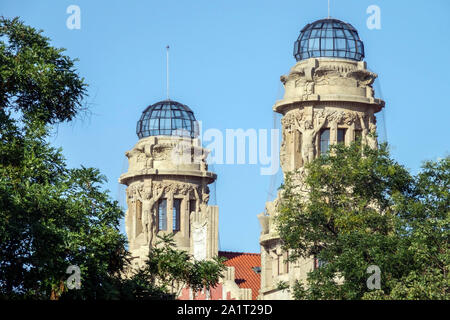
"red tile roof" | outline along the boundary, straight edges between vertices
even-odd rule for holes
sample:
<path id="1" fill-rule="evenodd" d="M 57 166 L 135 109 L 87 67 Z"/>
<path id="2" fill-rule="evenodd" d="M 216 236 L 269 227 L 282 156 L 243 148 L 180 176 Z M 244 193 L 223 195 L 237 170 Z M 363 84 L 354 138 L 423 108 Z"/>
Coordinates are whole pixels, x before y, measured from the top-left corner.
<path id="1" fill-rule="evenodd" d="M 259 293 L 260 287 L 260 273 L 257 273 L 251 268 L 256 267 L 261 267 L 261 258 L 260 254 L 254 253 L 232 252 L 223 251 L 219 251 L 219 256 L 226 258 L 225 265 L 235 267 L 235 281 L 237 285 L 241 288 L 248 288 L 252 289 L 252 299 L 256 300 Z"/>

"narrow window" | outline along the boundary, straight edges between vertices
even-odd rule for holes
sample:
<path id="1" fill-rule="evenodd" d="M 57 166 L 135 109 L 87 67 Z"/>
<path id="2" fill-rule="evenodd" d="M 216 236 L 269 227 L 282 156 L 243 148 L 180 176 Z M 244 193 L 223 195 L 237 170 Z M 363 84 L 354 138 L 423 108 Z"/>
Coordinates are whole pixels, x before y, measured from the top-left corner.
<path id="1" fill-rule="evenodd" d="M 284 255 L 284 259 L 283 259 L 285 264 L 284 269 L 285 267 L 285 273 L 289 273 L 289 260 L 288 262 L 289 256 L 289 252 L 286 251 Z"/>
<path id="2" fill-rule="evenodd" d="M 196 208 L 196 200 L 189 200 L 189 213 L 194 212 L 195 212 Z"/>
<path id="3" fill-rule="evenodd" d="M 160 199 L 158 203 L 158 230 L 161 231 L 166 231 L 167 229 L 167 200 L 165 199 Z"/>
<path id="4" fill-rule="evenodd" d="M 298 131 L 296 131 L 297 133 L 298 142 L 297 147 L 298 145 L 298 150 L 296 150 L 298 156 L 299 162 L 300 163 L 296 163 L 296 168 L 297 168 L 303 165 L 302 152 L 302 133 Z"/>
<path id="5" fill-rule="evenodd" d="M 138 236 L 142 231 L 142 202 L 138 200 L 136 202 L 136 222 L 135 226 L 136 230 L 135 231 L 135 235 Z"/>
<path id="6" fill-rule="evenodd" d="M 190 217 L 190 215 L 193 211 L 194 213 L 196 209 L 196 200 L 189 200 L 189 213 L 188 217 Z M 189 225 L 189 229 L 188 234 L 189 232 L 189 238 L 191 235 L 191 223 L 190 218 L 188 223 Z"/>
<path id="7" fill-rule="evenodd" d="M 346 129 L 338 129 L 337 132 L 337 142 L 340 143 L 344 143 L 345 145 Z"/>
<path id="8" fill-rule="evenodd" d="M 354 131 L 355 137 L 355 142 L 360 145 L 361 144 L 362 136 L 362 131 L 360 130 L 356 130 Z"/>
<path id="9" fill-rule="evenodd" d="M 314 269 L 318 269 L 326 265 L 326 261 L 320 259 L 316 257 L 314 259 Z"/>
<path id="10" fill-rule="evenodd" d="M 280 261 L 281 263 L 280 259 L 280 255 L 277 255 L 277 274 L 279 275 L 281 274 Z"/>
<path id="11" fill-rule="evenodd" d="M 179 231 L 180 229 L 180 219 L 181 199 L 174 199 L 173 206 L 173 231 Z"/>
<path id="12" fill-rule="evenodd" d="M 326 154 L 327 150 L 328 152 L 330 137 L 330 129 L 325 129 L 321 131 L 320 138 L 320 153 L 321 155 Z"/>

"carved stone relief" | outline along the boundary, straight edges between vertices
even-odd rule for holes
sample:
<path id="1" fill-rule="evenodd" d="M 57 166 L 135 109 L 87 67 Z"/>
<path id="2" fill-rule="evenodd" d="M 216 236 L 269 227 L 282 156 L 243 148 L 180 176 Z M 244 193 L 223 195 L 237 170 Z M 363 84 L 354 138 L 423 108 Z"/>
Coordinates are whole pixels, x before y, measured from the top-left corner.
<path id="1" fill-rule="evenodd" d="M 130 210 L 138 200 L 142 203 L 142 230 L 144 237 L 144 244 L 152 246 L 155 244 L 157 229 L 157 207 L 155 206 L 161 198 L 173 199 L 176 196 L 182 196 L 183 200 L 196 200 L 196 210 L 194 213 L 190 212 L 188 216 L 190 220 L 202 223 L 207 220 L 208 213 L 209 189 L 207 186 L 201 187 L 195 183 L 168 181 L 154 181 L 150 178 L 148 181 L 135 183 L 127 188 L 127 192 L 128 214 L 136 215 L 137 212 Z M 127 224 L 127 234 L 131 237 L 131 230 L 129 224 Z M 196 214 L 196 218 L 192 220 L 191 214 Z"/>
<path id="2" fill-rule="evenodd" d="M 321 95 L 340 95 L 345 96 L 350 95 L 355 96 L 361 99 L 375 99 L 374 92 L 372 87 L 375 79 L 377 78 L 377 74 L 367 70 L 365 64 L 354 62 L 332 60 L 334 61 L 326 61 L 315 59 L 309 59 L 298 63 L 291 69 L 288 75 L 281 76 L 280 79 L 285 88 L 285 99 L 297 99 L 301 101 L 319 100 Z"/>
<path id="3" fill-rule="evenodd" d="M 288 76 L 283 76 L 280 78 L 283 84 L 285 84 L 290 81 L 294 81 L 296 88 L 306 86 L 311 81 L 318 85 L 351 86 L 362 87 L 371 86 L 378 75 L 365 69 L 358 69 L 355 65 L 337 64 L 324 64 L 317 67 L 306 67 L 293 69 Z"/>
<path id="4" fill-rule="evenodd" d="M 370 148 L 375 149 L 377 148 L 376 129 L 376 117 L 370 114 L 366 114 L 364 115 L 360 115 L 360 123 L 362 130 L 362 137 L 363 143 L 369 146 Z"/>
<path id="5" fill-rule="evenodd" d="M 165 169 L 170 169 L 174 166 L 187 165 L 195 164 L 198 167 L 192 167 L 193 170 L 208 171 L 208 166 L 206 160 L 210 151 L 194 144 L 193 144 L 191 139 L 178 139 L 174 141 L 161 141 L 157 143 L 153 141 L 145 141 L 137 145 L 131 150 L 125 153 L 129 161 L 129 172 L 142 172 L 148 169 L 153 169 L 155 161 L 161 162 L 165 163 L 162 166 Z M 161 169 L 161 163 L 157 166 Z"/>
<path id="6" fill-rule="evenodd" d="M 207 222 L 205 221 L 203 222 L 194 222 L 193 225 L 193 253 L 194 259 L 199 260 L 204 260 L 206 259 L 207 249 Z"/>
<path id="7" fill-rule="evenodd" d="M 318 108 L 312 110 L 313 115 L 307 116 L 304 109 L 298 110 L 290 110 L 282 119 L 282 141 L 280 151 L 280 163 L 284 172 L 290 171 L 298 168 L 298 164 L 303 165 L 313 160 L 317 155 L 318 146 L 317 145 L 319 131 L 325 127 L 334 128 L 340 126 L 349 127 L 353 126 L 358 129 L 363 128 L 363 136 L 368 145 L 374 146 L 374 141 L 366 134 L 375 130 L 374 121 L 365 119 L 363 124 L 362 117 L 368 117 L 366 113 L 348 110 L 341 110 L 333 108 Z M 302 161 L 293 165 L 295 161 L 292 160 L 298 149 L 300 149 Z M 366 121 L 367 123 L 365 131 L 363 125 Z M 296 131 L 301 134 L 295 135 Z M 370 119 L 375 118 L 370 115 Z"/>

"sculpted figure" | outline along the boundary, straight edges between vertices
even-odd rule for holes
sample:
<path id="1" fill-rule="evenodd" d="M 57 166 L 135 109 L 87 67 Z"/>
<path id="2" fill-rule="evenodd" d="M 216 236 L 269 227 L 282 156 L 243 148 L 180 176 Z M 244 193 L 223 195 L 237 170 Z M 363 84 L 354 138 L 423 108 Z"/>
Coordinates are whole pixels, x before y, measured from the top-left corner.
<path id="1" fill-rule="evenodd" d="M 195 189 L 194 187 L 194 195 L 196 203 L 196 208 L 195 215 L 196 219 L 198 219 L 202 220 L 206 217 L 207 213 L 209 197 L 209 195 L 207 191 L 201 193 L 201 197 L 200 198 L 199 192 L 196 187 Z"/>
<path id="2" fill-rule="evenodd" d="M 201 167 L 201 171 L 207 171 L 208 169 L 207 161 L 208 153 L 206 150 L 204 150 L 201 157 L 201 164 L 200 162 Z"/>
<path id="3" fill-rule="evenodd" d="M 367 142 L 369 146 L 370 147 L 374 149 L 378 148 L 377 147 L 376 132 L 376 124 L 373 122 L 369 122 L 369 131 L 370 135 L 368 138 Z"/>
<path id="4" fill-rule="evenodd" d="M 126 216 L 125 221 L 129 221 L 130 217 L 130 216 L 133 212 L 133 210 L 131 209 L 135 202 L 135 194 L 134 187 L 128 187 L 126 190 L 126 194 L 127 198 L 126 200 L 128 208 L 127 208 L 126 212 Z M 131 223 L 126 223 L 126 232 L 129 238 L 131 237 Z"/>
<path id="5" fill-rule="evenodd" d="M 126 193 L 127 199 L 126 198 L 127 204 L 128 206 L 132 206 L 130 205 L 134 202 L 134 198 L 135 192 L 133 187 L 129 187 L 126 189 Z"/>
<path id="6" fill-rule="evenodd" d="M 152 182 L 150 181 L 151 182 L 147 182 L 137 189 L 139 200 L 141 201 L 142 205 L 142 216 L 141 218 L 142 228 L 144 235 L 145 243 L 148 243 L 148 236 L 149 218 L 148 205 L 149 199 L 151 196 L 152 186 Z"/>
<path id="7" fill-rule="evenodd" d="M 350 126 L 351 125 L 354 123 L 357 118 L 357 115 L 354 113 L 346 113 L 344 119 L 344 123 Z"/>
<path id="8" fill-rule="evenodd" d="M 314 158 L 315 148 L 315 144 L 314 144 L 317 133 L 323 128 L 327 119 L 326 114 L 324 118 L 315 129 L 311 120 L 307 120 L 303 121 L 303 126 L 296 119 L 296 127 L 302 134 L 302 148 L 301 152 L 304 163 L 310 163 Z"/>
<path id="9" fill-rule="evenodd" d="M 179 191 L 182 195 L 186 196 L 188 195 L 190 190 L 190 186 L 188 185 L 183 184 L 183 185 L 180 186 L 180 191 Z"/>
<path id="10" fill-rule="evenodd" d="M 287 139 L 286 131 L 288 130 L 287 128 L 283 128 L 282 131 L 282 141 L 280 151 L 280 162 L 281 166 L 283 169 L 286 168 L 288 162 L 287 153 L 287 143 L 286 139 Z"/>
<path id="11" fill-rule="evenodd" d="M 374 149 L 378 148 L 377 147 L 377 142 L 375 134 L 376 134 L 376 129 L 375 120 L 371 121 L 371 119 L 372 118 L 368 117 L 369 126 L 366 125 L 365 116 L 361 115 L 360 115 L 360 121 L 362 130 L 362 134 L 363 142 L 371 148 Z"/>
<path id="12" fill-rule="evenodd" d="M 162 186 L 159 191 L 155 188 L 152 198 L 149 201 L 148 207 L 149 212 L 149 216 L 151 215 L 149 231 L 149 237 L 148 242 L 152 248 L 153 244 L 154 246 L 154 241 L 156 238 L 157 229 L 156 225 L 157 221 L 157 213 L 154 209 L 155 204 L 159 201 L 162 196 L 166 187 Z"/>
<path id="13" fill-rule="evenodd" d="M 200 205 L 200 209 L 202 217 L 202 219 L 205 219 L 207 215 L 208 204 L 209 198 L 209 194 L 205 192 L 203 193 L 202 194 L 202 200 Z"/>
<path id="14" fill-rule="evenodd" d="M 156 215 L 153 209 L 155 204 L 159 201 L 164 191 L 164 187 L 160 188 L 159 193 L 156 188 L 152 188 L 152 181 L 145 183 L 143 187 L 137 189 L 138 198 L 142 203 L 142 228 L 143 230 L 145 243 L 152 245 L 155 237 L 156 229 Z"/>
<path id="15" fill-rule="evenodd" d="M 143 149 L 138 147 L 137 148 L 133 148 L 132 150 L 125 152 L 126 157 L 129 159 L 130 159 L 135 156 L 139 156 L 143 151 Z"/>
<path id="16" fill-rule="evenodd" d="M 315 83 L 312 81 L 307 81 L 304 85 L 304 94 L 302 95 L 302 99 L 307 100 L 310 95 L 314 94 L 314 89 Z"/>
<path id="17" fill-rule="evenodd" d="M 200 199 L 199 194 L 196 186 L 194 189 L 194 195 L 196 203 L 195 206 L 195 213 L 197 216 L 200 209 Z"/>
<path id="18" fill-rule="evenodd" d="M 151 169 L 153 168 L 153 159 L 152 157 L 148 157 L 147 155 L 147 158 L 145 166 L 146 168 Z"/>

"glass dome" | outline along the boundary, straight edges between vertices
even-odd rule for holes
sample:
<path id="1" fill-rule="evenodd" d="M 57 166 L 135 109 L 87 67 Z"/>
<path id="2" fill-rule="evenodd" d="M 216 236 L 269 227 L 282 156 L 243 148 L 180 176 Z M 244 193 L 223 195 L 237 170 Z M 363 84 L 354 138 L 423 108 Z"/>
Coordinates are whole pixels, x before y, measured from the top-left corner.
<path id="1" fill-rule="evenodd" d="M 363 60 L 364 56 L 364 44 L 360 39 L 357 30 L 351 24 L 335 19 L 328 18 L 316 21 L 307 25 L 302 29 L 298 38 L 294 45 L 294 57 L 298 61 L 314 57 L 335 57 L 349 59 L 359 61 Z"/>
<path id="2" fill-rule="evenodd" d="M 198 124 L 191 109 L 187 106 L 172 100 L 164 100 L 149 106 L 144 110 L 141 117 L 137 123 L 136 133 L 140 139 L 145 137 L 162 135 L 169 136 L 177 136 L 194 138 L 198 136 Z"/>

